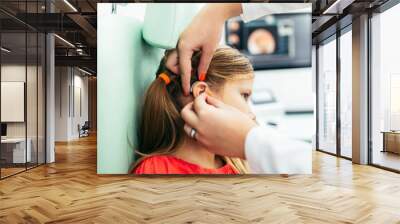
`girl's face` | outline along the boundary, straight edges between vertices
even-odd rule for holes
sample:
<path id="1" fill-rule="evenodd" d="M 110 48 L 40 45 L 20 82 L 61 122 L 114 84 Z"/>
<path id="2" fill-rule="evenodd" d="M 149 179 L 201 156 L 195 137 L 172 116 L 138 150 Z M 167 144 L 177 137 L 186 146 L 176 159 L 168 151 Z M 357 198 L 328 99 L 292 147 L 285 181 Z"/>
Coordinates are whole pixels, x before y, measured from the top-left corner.
<path id="1" fill-rule="evenodd" d="M 226 104 L 234 107 L 242 112 L 247 114 L 251 119 L 255 120 L 256 118 L 251 110 L 249 102 L 252 92 L 254 78 L 246 78 L 248 79 L 226 80 L 221 87 L 214 88 L 210 88 L 208 84 L 204 82 L 195 82 L 192 87 L 193 89 L 193 96 L 196 97 L 204 92 L 209 95 L 214 97 L 222 101 Z M 184 106 L 194 100 L 192 96 L 188 97 L 183 97 L 183 95 L 180 99 Z M 250 74 L 249 77 L 253 77 Z"/>
<path id="2" fill-rule="evenodd" d="M 197 82 L 193 84 L 193 96 L 196 97 L 203 92 L 220 100 L 226 104 L 232 106 L 246 114 L 255 121 L 256 117 L 251 110 L 249 102 L 250 98 L 253 88 L 253 84 L 254 78 L 246 78 L 248 79 L 226 80 L 223 86 L 216 88 L 211 88 L 207 83 L 203 82 Z M 184 106 L 194 100 L 192 96 L 188 97 L 184 97 L 182 96 L 180 100 Z M 249 77 L 253 77 L 251 74 Z"/>
<path id="3" fill-rule="evenodd" d="M 211 95 L 221 100 L 225 103 L 238 109 L 242 112 L 248 114 L 251 119 L 255 120 L 255 116 L 251 110 L 249 102 L 252 93 L 253 85 L 254 78 L 248 78 L 250 79 L 227 80 L 223 86 L 219 91 L 215 92 L 211 91 Z"/>

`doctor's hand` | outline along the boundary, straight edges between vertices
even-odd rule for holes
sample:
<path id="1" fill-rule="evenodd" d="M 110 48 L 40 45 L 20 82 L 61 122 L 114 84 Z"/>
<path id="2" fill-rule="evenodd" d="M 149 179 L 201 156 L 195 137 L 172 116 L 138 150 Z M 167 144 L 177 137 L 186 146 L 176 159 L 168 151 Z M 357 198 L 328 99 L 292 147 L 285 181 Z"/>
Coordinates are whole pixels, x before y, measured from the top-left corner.
<path id="1" fill-rule="evenodd" d="M 200 12 L 196 15 L 188 26 L 181 34 L 177 44 L 179 65 L 180 74 L 182 75 L 182 84 L 184 95 L 189 95 L 191 71 L 192 71 L 191 60 L 193 53 L 200 50 L 202 53 L 198 68 L 193 68 L 198 70 L 199 80 L 203 81 L 204 79 L 214 52 L 216 49 L 220 40 L 223 27 L 225 21 L 230 18 L 241 14 L 242 10 L 240 3 L 211 3 L 204 6 Z"/>
<path id="2" fill-rule="evenodd" d="M 185 132 L 190 136 L 192 128 L 196 129 L 195 139 L 206 147 L 210 151 L 216 154 L 231 157 L 245 158 L 245 152 L 244 154 L 246 136 L 251 129 L 257 125 L 255 121 L 245 114 L 235 108 L 225 104 L 213 97 L 207 96 L 204 93 L 195 98 L 194 102 L 188 104 L 181 110 L 181 115 L 186 124 L 184 128 Z"/>

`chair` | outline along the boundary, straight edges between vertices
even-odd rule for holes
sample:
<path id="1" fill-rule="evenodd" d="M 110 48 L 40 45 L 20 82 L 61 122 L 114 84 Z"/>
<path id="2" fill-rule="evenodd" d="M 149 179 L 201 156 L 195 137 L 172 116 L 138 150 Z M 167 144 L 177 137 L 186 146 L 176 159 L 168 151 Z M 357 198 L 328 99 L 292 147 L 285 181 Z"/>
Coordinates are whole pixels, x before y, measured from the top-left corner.
<path id="1" fill-rule="evenodd" d="M 89 121 L 85 121 L 84 125 L 80 126 L 78 123 L 78 128 L 79 138 L 84 137 L 90 136 L 89 135 L 89 130 L 90 128 Z"/>
<path id="2" fill-rule="evenodd" d="M 144 93 L 149 83 L 154 79 L 156 70 L 165 49 L 175 47 L 180 33 L 196 13 L 199 7 L 194 4 L 184 4 L 168 3 L 156 4 L 152 3 L 146 6 L 144 21 L 130 17 L 116 14 L 98 17 L 98 73 L 97 77 L 98 93 L 98 99 L 97 162 L 97 174 L 126 174 L 134 160 L 134 150 L 137 143 L 136 131 L 138 124 L 138 117 Z"/>

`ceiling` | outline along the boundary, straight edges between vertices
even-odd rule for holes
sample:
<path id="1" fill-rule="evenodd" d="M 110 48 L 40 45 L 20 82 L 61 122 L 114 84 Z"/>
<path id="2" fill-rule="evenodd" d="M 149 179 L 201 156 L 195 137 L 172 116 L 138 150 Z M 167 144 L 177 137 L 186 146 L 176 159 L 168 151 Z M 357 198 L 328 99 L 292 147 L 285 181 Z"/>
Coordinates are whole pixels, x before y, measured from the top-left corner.
<path id="1" fill-rule="evenodd" d="M 80 0 L 12 0 L 0 0 L 0 20 L 2 35 L 2 45 L 13 51 L 7 54 L 2 54 L 3 60 L 16 61 L 23 59 L 27 50 L 28 55 L 27 58 L 33 58 L 37 50 L 36 45 L 36 41 L 31 40 L 38 34 L 35 33 L 52 32 L 56 33 L 55 42 L 56 66 L 78 66 L 96 74 L 96 62 L 97 34 L 96 30 L 97 24 L 97 3 L 106 1 Z M 28 33 L 27 37 L 28 45 L 25 44 L 25 32 Z M 39 44 L 39 48 L 44 47 Z M 36 34 L 28 34 L 31 32 Z"/>
<path id="2" fill-rule="evenodd" d="M 353 18 L 365 13 L 376 12 L 383 5 L 392 0 L 318 0 L 313 2 L 313 9 L 312 30 L 313 44 L 318 43 L 325 39 L 334 34 L 339 30 L 344 28 L 352 23 Z"/>
<path id="3" fill-rule="evenodd" d="M 55 38 L 56 52 L 56 65 L 80 66 L 96 73 L 97 35 L 97 3 L 122 2 L 139 2 L 131 0 L 120 1 L 116 0 L 0 0 L 0 23 L 4 38 L 8 38 L 7 42 L 14 42 L 12 48 L 23 50 L 25 49 L 17 46 L 24 46 L 25 40 L 22 36 L 25 31 L 54 32 L 59 36 Z M 313 40 L 317 40 L 329 34 L 328 29 L 335 25 L 337 21 L 347 16 L 355 16 L 361 12 L 375 8 L 386 2 L 388 0 L 307 0 L 301 1 L 293 0 L 284 2 L 307 2 L 313 4 L 313 15 L 312 24 Z M 34 47 L 34 43 L 28 45 L 28 52 L 31 52 Z M 268 2 L 282 2 L 282 0 L 271 0 Z"/>

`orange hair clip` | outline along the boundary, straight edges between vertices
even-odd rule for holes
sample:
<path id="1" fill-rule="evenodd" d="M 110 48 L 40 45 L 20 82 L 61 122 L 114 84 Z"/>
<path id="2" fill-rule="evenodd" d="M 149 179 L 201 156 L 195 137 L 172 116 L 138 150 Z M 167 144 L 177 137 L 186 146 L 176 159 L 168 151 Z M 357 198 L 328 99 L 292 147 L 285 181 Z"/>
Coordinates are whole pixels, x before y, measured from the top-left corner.
<path id="1" fill-rule="evenodd" d="M 160 73 L 158 77 L 164 80 L 165 84 L 168 85 L 171 81 L 169 77 L 166 73 Z"/>

